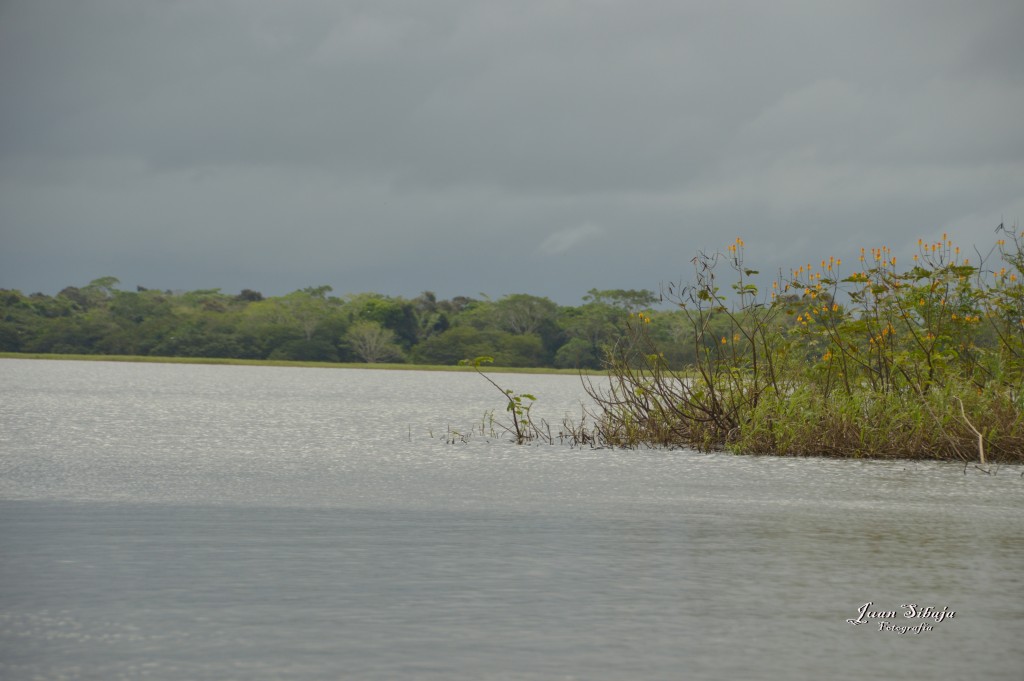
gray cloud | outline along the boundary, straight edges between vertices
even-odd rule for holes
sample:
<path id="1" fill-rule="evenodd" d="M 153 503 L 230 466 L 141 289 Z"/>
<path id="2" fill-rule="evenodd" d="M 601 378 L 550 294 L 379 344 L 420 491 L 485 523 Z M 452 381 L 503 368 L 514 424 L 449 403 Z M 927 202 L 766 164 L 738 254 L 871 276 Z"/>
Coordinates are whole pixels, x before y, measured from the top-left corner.
<path id="1" fill-rule="evenodd" d="M 965 244 L 988 244 L 995 224 L 1024 216 L 1023 50 L 1013 28 L 1024 25 L 1024 8 L 1013 2 L 682 3 L 678 2 L 336 2 L 97 0 L 0 3 L 0 287 L 52 291 L 111 273 L 126 283 L 166 288 L 258 288 L 271 295 L 326 282 L 340 292 L 372 290 L 408 296 L 429 288 L 443 296 L 529 292 L 572 303 L 590 288 L 651 288 L 682 275 L 695 249 L 720 247 L 741 233 L 764 271 L 884 242 L 897 249 L 946 230 Z"/>
<path id="2" fill-rule="evenodd" d="M 549 235 L 540 245 L 539 252 L 543 255 L 563 255 L 582 245 L 600 237 L 604 233 L 601 228 L 591 223 L 586 223 L 575 227 L 559 230 Z"/>

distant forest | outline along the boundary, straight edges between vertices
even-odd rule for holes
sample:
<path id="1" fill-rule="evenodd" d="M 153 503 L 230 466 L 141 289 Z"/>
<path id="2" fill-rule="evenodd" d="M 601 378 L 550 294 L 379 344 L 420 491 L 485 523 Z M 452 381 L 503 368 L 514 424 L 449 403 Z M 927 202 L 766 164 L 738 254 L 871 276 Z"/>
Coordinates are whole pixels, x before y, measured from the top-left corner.
<path id="1" fill-rule="evenodd" d="M 514 293 L 496 300 L 462 297 L 440 300 L 429 290 L 412 299 L 369 293 L 334 296 L 330 286 L 309 287 L 283 296 L 268 297 L 248 288 L 233 296 L 216 289 L 187 291 L 121 290 L 117 277 L 103 277 L 81 287 L 67 287 L 54 296 L 0 289 L 0 352 L 261 359 L 335 362 L 386 362 L 453 365 L 466 358 L 489 355 L 499 367 L 601 368 L 605 349 L 622 340 L 630 313 L 648 312 L 651 335 L 665 351 L 665 361 L 679 367 L 693 360 L 693 327 L 683 310 L 653 311 L 659 297 L 649 290 L 590 290 L 578 306 L 561 306 L 545 297 Z"/>

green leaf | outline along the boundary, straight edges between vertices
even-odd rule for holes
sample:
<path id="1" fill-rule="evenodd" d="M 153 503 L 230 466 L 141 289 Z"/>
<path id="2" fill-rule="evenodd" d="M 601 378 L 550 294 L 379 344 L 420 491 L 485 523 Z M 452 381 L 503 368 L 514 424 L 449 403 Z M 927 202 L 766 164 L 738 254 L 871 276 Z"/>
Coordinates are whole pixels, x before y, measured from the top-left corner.
<path id="1" fill-rule="evenodd" d="M 966 265 L 962 265 L 958 266 L 954 266 L 951 268 L 953 272 L 959 276 L 964 277 L 972 276 L 977 270 L 974 266 Z"/>
<path id="2" fill-rule="evenodd" d="M 460 360 L 458 363 L 459 366 L 469 366 L 478 367 L 484 364 L 490 364 L 494 362 L 494 358 L 490 356 L 479 356 L 471 360 L 467 359 Z"/>

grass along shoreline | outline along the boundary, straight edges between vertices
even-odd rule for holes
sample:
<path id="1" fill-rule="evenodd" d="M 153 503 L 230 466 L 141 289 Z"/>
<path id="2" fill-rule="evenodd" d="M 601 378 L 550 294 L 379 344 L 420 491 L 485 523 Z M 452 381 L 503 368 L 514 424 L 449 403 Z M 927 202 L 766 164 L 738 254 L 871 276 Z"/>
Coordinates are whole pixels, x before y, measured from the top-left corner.
<path id="1" fill-rule="evenodd" d="M 846 458 L 891 458 L 989 463 L 1024 463 L 1024 234 L 1013 229 L 988 254 L 998 254 L 996 266 L 970 262 L 946 236 L 935 244 L 922 241 L 910 267 L 901 269 L 888 248 L 861 249 L 859 263 L 849 275 L 842 273 L 842 260 L 830 257 L 818 267 L 806 264 L 773 281 L 770 296 L 760 293 L 744 260 L 744 243 L 739 238 L 724 251 L 696 256 L 694 283 L 669 289 L 669 298 L 690 315 L 697 363 L 684 374 L 671 369 L 649 331 L 651 317 L 641 312 L 630 316 L 627 338 L 608 355 L 610 385 L 587 387 L 598 406 L 594 438 L 611 446 L 676 446 L 757 454 L 826 456 Z M 722 268 L 730 270 L 731 286 L 722 286 Z"/>
<path id="2" fill-rule="evenodd" d="M 421 371 L 450 372 L 475 372 L 471 366 L 414 364 L 406 363 L 352 363 L 222 358 L 173 357 L 130 355 L 62 354 L 0 352 L 0 358 L 13 359 L 23 359 L 77 361 L 97 361 L 143 363 L 217 365 L 288 367 L 299 368 L 360 369 Z M 490 370 L 494 373 L 572 375 L 602 375 L 602 371 L 533 367 L 495 367 Z"/>

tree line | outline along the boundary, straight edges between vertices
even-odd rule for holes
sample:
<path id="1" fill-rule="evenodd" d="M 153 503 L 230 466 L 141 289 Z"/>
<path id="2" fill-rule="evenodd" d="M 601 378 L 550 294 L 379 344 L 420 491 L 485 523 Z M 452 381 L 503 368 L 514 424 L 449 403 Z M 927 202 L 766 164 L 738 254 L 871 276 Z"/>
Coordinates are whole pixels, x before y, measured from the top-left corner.
<path id="1" fill-rule="evenodd" d="M 623 341 L 629 316 L 643 310 L 651 320 L 651 331 L 666 349 L 666 360 L 679 367 L 692 361 L 692 323 L 684 310 L 654 311 L 659 298 L 650 290 L 590 290 L 576 307 L 559 305 L 547 298 L 518 293 L 494 299 L 459 296 L 445 300 L 426 290 L 414 299 L 369 293 L 335 296 L 330 286 L 307 287 L 282 296 L 268 297 L 248 288 L 235 295 L 212 289 L 186 291 L 122 290 L 116 277 L 102 277 L 80 287 L 68 286 L 54 296 L 0 289 L 0 352 L 228 358 L 335 362 L 378 362 L 453 365 L 464 359 L 488 354 L 499 367 L 601 368 L 606 350 Z"/>

